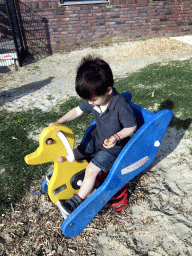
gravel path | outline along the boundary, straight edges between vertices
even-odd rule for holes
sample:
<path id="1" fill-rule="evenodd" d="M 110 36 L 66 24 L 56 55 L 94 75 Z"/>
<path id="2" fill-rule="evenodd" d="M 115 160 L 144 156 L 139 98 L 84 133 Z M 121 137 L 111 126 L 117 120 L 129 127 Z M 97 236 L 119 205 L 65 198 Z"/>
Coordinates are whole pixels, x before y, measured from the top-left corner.
<path id="1" fill-rule="evenodd" d="M 173 40 L 164 38 L 160 39 L 151 39 L 146 41 L 136 42 L 126 42 L 100 48 L 89 48 L 68 53 L 62 54 L 58 53 L 45 59 L 40 60 L 34 64 L 22 67 L 15 73 L 13 66 L 11 72 L 7 74 L 3 74 L 1 81 L 2 92 L 0 92 L 0 109 L 5 108 L 11 111 L 14 110 L 19 111 L 36 107 L 46 111 L 54 107 L 55 105 L 64 100 L 70 95 L 76 95 L 74 88 L 74 82 L 76 73 L 76 69 L 81 59 L 88 54 L 97 54 L 106 60 L 110 65 L 113 71 L 114 77 L 122 77 L 129 73 L 136 71 L 152 63 L 179 59 L 182 60 L 189 58 L 192 54 L 192 46 Z"/>
<path id="2" fill-rule="evenodd" d="M 130 186 L 131 195 L 129 205 L 120 213 L 114 213 L 111 209 L 101 215 L 97 215 L 81 234 L 73 238 L 65 238 L 62 234 L 60 228 L 62 223 L 62 219 L 58 210 L 48 199 L 47 195 L 43 194 L 32 196 L 31 191 L 39 190 L 40 181 L 31 190 L 20 204 L 16 205 L 9 214 L 2 216 L 0 220 L 0 255 L 18 256 L 25 255 L 67 255 L 130 256 L 161 256 L 192 255 L 192 171 L 192 157 L 190 153 L 192 146 L 191 135 L 183 130 L 178 131 L 173 128 L 168 128 L 155 160 L 148 170 L 138 178 L 134 180 Z M 89 53 L 96 53 L 108 61 L 112 68 L 115 77 L 121 77 L 154 62 L 165 62 L 175 59 L 185 60 L 192 57 L 192 47 L 176 41 L 167 39 L 152 39 L 147 41 L 123 43 L 97 49 L 86 49 L 64 54 L 56 54 L 34 64 L 21 68 L 16 73 L 13 69 L 9 74 L 2 74 L 2 85 L 3 89 L 0 94 L 1 109 L 5 108 L 10 111 L 14 110 L 19 111 L 35 107 L 46 111 L 52 108 L 59 102 L 64 100 L 70 95 L 75 95 L 74 88 L 75 69 L 80 59 Z"/>

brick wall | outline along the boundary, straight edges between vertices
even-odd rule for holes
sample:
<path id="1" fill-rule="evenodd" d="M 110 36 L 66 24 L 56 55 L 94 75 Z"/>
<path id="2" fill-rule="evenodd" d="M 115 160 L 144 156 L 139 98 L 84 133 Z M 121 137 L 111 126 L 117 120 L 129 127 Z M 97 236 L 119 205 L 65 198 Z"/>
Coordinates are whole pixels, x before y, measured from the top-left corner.
<path id="1" fill-rule="evenodd" d="M 111 0 L 110 3 L 104 4 L 79 5 L 61 6 L 58 5 L 58 0 L 21 0 L 27 5 L 42 16 L 48 19 L 49 29 L 51 44 L 53 50 L 59 50 L 103 41 L 103 40 L 120 39 L 126 38 L 126 39 L 142 37 L 180 35 L 192 33 L 192 1 L 190 0 L 136 0 Z"/>

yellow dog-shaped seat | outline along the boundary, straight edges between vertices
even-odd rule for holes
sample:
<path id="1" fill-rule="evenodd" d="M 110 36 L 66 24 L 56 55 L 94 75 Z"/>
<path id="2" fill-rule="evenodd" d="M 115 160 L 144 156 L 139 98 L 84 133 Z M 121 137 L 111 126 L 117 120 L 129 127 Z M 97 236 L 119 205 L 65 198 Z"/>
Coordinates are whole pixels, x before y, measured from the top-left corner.
<path id="1" fill-rule="evenodd" d="M 36 165 L 50 162 L 54 162 L 54 170 L 50 180 L 48 184 L 48 194 L 52 202 L 56 204 L 58 200 L 66 200 L 72 197 L 74 193 L 78 193 L 80 186 L 81 185 L 73 184 L 75 175 L 83 170 L 87 167 L 88 163 L 86 160 L 76 161 L 72 150 L 74 146 L 75 138 L 75 134 L 71 129 L 66 126 L 62 125 L 53 125 L 44 129 L 40 136 L 39 141 L 39 146 L 35 152 L 28 155 L 25 158 L 26 163 L 32 165 Z M 64 157 L 68 154 L 68 160 Z"/>

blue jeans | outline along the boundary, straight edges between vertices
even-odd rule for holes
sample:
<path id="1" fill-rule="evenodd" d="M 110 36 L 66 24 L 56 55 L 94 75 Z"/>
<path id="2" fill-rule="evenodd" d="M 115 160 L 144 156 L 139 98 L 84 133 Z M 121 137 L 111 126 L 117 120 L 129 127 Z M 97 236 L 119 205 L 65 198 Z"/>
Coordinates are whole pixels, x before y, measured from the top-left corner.
<path id="1" fill-rule="evenodd" d="M 117 155 L 116 154 L 112 154 L 106 151 L 108 150 L 100 146 L 96 143 L 95 136 L 93 136 L 89 135 L 82 144 L 80 144 L 77 148 L 79 151 L 85 158 L 92 157 L 91 162 L 103 171 L 106 172 L 108 172 L 111 168 L 117 157 Z"/>

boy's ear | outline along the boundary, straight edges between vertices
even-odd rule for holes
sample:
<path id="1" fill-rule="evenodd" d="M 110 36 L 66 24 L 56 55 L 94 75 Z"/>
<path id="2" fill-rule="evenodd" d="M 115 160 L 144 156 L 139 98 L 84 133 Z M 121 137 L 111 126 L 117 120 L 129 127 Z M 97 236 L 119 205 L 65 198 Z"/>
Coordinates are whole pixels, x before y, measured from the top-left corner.
<path id="1" fill-rule="evenodd" d="M 112 94 L 113 90 L 112 87 L 108 87 L 107 89 L 107 93 L 110 94 Z"/>

